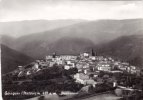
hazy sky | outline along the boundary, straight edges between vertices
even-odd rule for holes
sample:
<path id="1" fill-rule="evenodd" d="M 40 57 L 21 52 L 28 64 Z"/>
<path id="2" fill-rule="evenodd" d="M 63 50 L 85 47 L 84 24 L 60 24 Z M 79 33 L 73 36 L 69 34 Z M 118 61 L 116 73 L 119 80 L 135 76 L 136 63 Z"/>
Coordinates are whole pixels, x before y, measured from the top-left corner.
<path id="1" fill-rule="evenodd" d="M 61 19 L 86 19 L 90 20 L 103 19 L 120 19 L 139 18 L 143 18 L 143 1 L 138 1 L 134 0 L 128 1 L 116 1 L 100 0 L 102 1 L 86 0 L 81 1 L 79 0 L 0 0 L 0 20 L 1 22 L 6 21 L 12 21 L 27 20 L 46 19 L 50 20 Z"/>

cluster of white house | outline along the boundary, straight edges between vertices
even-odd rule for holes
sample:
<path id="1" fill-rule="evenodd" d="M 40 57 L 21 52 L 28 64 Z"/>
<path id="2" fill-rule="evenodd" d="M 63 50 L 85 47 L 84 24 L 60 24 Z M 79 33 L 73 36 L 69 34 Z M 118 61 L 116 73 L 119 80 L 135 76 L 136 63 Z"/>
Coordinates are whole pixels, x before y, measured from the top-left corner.
<path id="1" fill-rule="evenodd" d="M 132 66 L 128 63 L 124 62 L 116 61 L 112 58 L 111 57 L 95 56 L 91 56 L 90 54 L 86 53 L 81 53 L 80 56 L 63 55 L 59 56 L 58 56 L 54 58 L 51 56 L 46 56 L 46 62 L 50 63 L 49 64 L 49 67 L 52 67 L 55 63 L 59 65 L 63 65 L 65 69 L 67 69 L 68 71 L 68 69 L 76 67 L 80 73 L 81 71 L 85 72 L 85 74 L 90 70 L 92 69 L 94 71 L 98 70 L 99 71 L 111 71 L 116 69 L 117 71 L 117 69 L 122 71 L 126 71 L 132 73 L 137 73 L 138 69 L 137 71 L 136 66 Z"/>
<path id="2" fill-rule="evenodd" d="M 89 73 L 93 73 L 94 76 L 97 76 L 97 74 L 93 72 L 102 71 L 106 71 L 111 72 L 116 70 L 117 71 L 126 71 L 133 74 L 136 73 L 138 73 L 139 69 L 138 71 L 135 66 L 128 65 L 130 64 L 125 62 L 115 61 L 113 58 L 109 57 L 97 56 L 93 56 L 88 53 L 81 53 L 79 56 L 67 55 L 54 56 L 54 57 L 50 55 L 48 56 L 46 56 L 45 60 L 38 60 L 33 63 L 30 65 L 26 66 L 27 67 L 26 70 L 25 69 L 23 73 L 23 70 L 20 71 L 19 76 L 20 76 L 24 73 L 28 75 L 32 74 L 33 72 L 37 72 L 48 67 L 52 67 L 54 64 L 61 65 L 67 70 L 71 68 L 75 68 L 75 66 L 78 70 L 78 71 L 77 75 L 74 76 L 80 83 L 87 84 L 91 82 L 91 83 L 95 84 L 94 81 L 89 78 Z M 86 75 L 87 77 L 83 80 L 82 81 L 80 76 L 84 76 Z M 21 66 L 19 69 L 23 69 L 22 68 Z M 30 66 L 31 66 L 33 67 L 31 68 Z M 88 77 L 88 80 L 87 78 Z"/>

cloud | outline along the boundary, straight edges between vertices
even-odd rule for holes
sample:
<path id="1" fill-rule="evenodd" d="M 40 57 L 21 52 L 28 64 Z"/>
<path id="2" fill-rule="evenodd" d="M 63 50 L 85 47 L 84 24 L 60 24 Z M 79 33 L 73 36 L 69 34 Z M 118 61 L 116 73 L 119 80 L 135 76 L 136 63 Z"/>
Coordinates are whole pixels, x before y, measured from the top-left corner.
<path id="1" fill-rule="evenodd" d="M 1 6 L 0 13 L 0 21 L 8 21 L 23 20 L 27 20 L 46 19 L 50 20 L 61 19 L 84 19 L 91 20 L 102 19 L 106 19 L 110 18 L 111 19 L 117 19 L 136 18 L 143 18 L 142 12 L 143 8 L 143 6 L 142 8 L 143 2 L 141 1 L 135 1 L 137 2 L 129 1 L 125 1 L 127 2 L 121 1 L 89 1 L 83 2 L 83 1 L 59 0 L 60 1 L 54 0 L 13 0 L 9 0 L 11 2 L 8 2 L 8 0 L 4 0 L 3 1 L 3 2 L 0 6 Z"/>
<path id="2" fill-rule="evenodd" d="M 142 14 L 143 8 L 142 4 L 143 6 L 143 2 L 138 2 L 134 3 L 136 2 L 133 2 L 125 4 L 115 7 L 114 8 L 114 12 L 116 16 L 119 16 L 120 14 L 121 18 L 127 17 L 128 18 L 133 18 L 131 17 L 136 18 L 143 18 L 143 12 Z"/>

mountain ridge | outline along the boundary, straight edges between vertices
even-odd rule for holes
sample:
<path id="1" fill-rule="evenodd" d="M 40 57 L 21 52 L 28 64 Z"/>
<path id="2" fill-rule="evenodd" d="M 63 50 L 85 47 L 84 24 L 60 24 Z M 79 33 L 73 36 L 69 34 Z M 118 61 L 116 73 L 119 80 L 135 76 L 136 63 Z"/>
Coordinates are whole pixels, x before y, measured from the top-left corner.
<path id="1" fill-rule="evenodd" d="M 17 39 L 16 40 L 15 42 L 8 46 L 11 46 L 11 48 L 18 50 L 22 47 L 19 46 L 25 44 L 24 42 L 28 43 L 36 41 L 47 41 L 47 43 L 50 43 L 55 41 L 64 37 L 76 37 L 89 39 L 93 41 L 96 44 L 103 42 L 107 42 L 123 35 L 127 35 L 138 34 L 143 33 L 143 19 L 129 19 L 127 20 L 106 20 L 92 21 L 79 23 L 72 25 L 67 26 L 63 28 L 57 28 L 57 29 L 44 32 L 40 33 L 40 34 L 38 33 L 24 36 Z"/>
<path id="2" fill-rule="evenodd" d="M 12 49 L 2 44 L 1 45 L 1 65 L 2 71 L 1 69 L 2 74 L 4 74 L 10 72 L 14 70 L 19 66 L 25 65 L 33 61 L 34 59 L 26 55 Z"/>

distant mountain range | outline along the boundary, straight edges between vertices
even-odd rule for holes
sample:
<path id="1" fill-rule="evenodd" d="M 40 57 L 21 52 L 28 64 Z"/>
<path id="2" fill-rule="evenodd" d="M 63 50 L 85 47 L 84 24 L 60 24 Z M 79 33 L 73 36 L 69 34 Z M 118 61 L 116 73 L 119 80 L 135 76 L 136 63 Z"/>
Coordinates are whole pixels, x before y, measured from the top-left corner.
<path id="1" fill-rule="evenodd" d="M 1 66 L 2 70 L 1 69 L 2 73 L 3 74 L 4 74 L 14 70 L 15 69 L 19 67 L 17 66 L 24 65 L 25 65 L 33 61 L 34 61 L 34 59 L 21 53 L 11 49 L 4 45 L 1 45 L 1 52 L 2 50 L 1 55 L 1 64 L 2 68 Z"/>
<path id="2" fill-rule="evenodd" d="M 78 20 L 26 20 L 22 21 L 8 22 L 0 22 L 0 33 L 3 34 L 9 34 L 11 36 L 18 37 L 22 36 L 36 33 L 43 32 L 50 30 L 54 30 L 55 29 L 64 27 L 70 25 L 77 24 L 75 23 L 85 22 L 85 20 L 80 20 L 76 19 Z"/>
<path id="3" fill-rule="evenodd" d="M 34 50 L 32 49 L 40 48 L 45 50 L 48 54 L 49 51 L 42 48 L 44 44 L 44 46 L 48 47 L 45 49 L 49 48 L 49 45 L 54 44 L 56 44 L 53 42 L 56 42 L 62 39 L 67 38 L 75 38 L 86 39 L 91 41 L 95 44 L 98 44 L 108 42 L 117 38 L 121 36 L 128 35 L 138 34 L 142 34 L 143 32 L 143 19 L 130 19 L 128 20 L 108 20 L 90 21 L 84 22 L 73 24 L 75 25 L 69 25 L 61 28 L 57 28 L 53 30 L 46 31 L 41 33 L 37 33 L 24 36 L 14 39 L 10 39 L 9 37 L 6 41 L 6 36 L 2 38 L 2 43 L 6 45 L 11 48 L 24 53 L 30 56 L 34 55 L 38 55 L 37 52 L 32 54 L 30 53 Z"/>
<path id="4" fill-rule="evenodd" d="M 96 51 L 96 52 L 100 54 L 113 56 L 119 58 L 123 60 L 128 61 L 135 65 L 141 66 L 142 64 L 142 57 L 141 53 L 143 49 L 142 48 L 142 38 L 141 38 L 143 34 L 143 19 L 130 19 L 126 20 L 109 20 L 89 21 L 85 21 L 69 25 L 65 25 L 64 27 L 58 27 L 54 29 L 43 32 L 30 34 L 31 35 L 26 35 L 18 38 L 14 38 L 7 36 L 2 36 L 2 44 L 3 44 L 13 49 L 31 57 L 35 59 L 40 59 L 44 57 L 49 54 L 53 54 L 51 53 L 56 52 L 59 54 L 72 54 L 76 55 L 82 52 L 91 50 L 93 47 Z"/>

